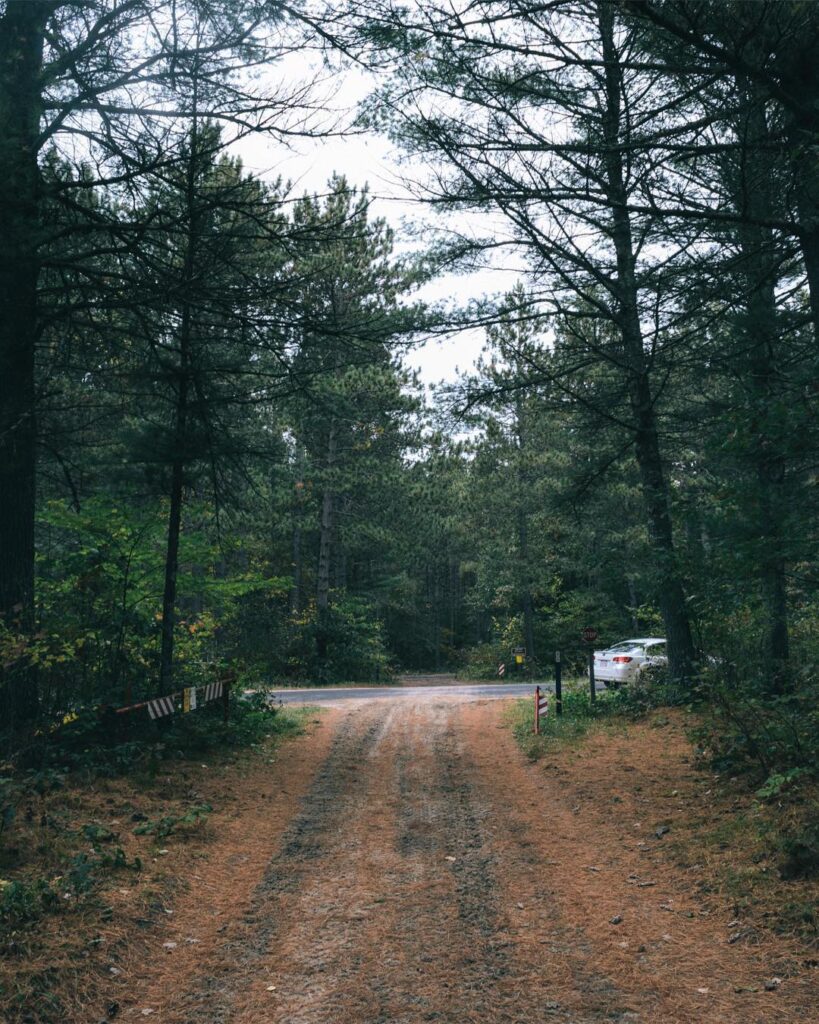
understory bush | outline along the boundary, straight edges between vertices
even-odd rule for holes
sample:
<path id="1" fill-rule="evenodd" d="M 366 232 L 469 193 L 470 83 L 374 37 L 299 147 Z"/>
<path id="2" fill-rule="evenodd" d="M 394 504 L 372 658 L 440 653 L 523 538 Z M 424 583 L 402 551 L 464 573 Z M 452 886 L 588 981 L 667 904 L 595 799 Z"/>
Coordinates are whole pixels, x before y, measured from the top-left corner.
<path id="1" fill-rule="evenodd" d="M 215 701 L 188 714 L 178 713 L 152 722 L 144 710 L 135 713 L 127 723 L 121 718 L 102 717 L 89 708 L 72 717 L 58 729 L 41 732 L 17 752 L 5 775 L 0 775 L 0 821 L 16 813 L 16 805 L 25 792 L 42 792 L 62 787 L 66 772 L 75 772 L 88 779 L 95 777 L 113 777 L 140 769 L 154 775 L 162 761 L 203 755 L 212 750 L 251 746 L 272 735 L 292 734 L 300 730 L 303 713 L 290 709 L 279 709 L 271 705 L 263 692 L 243 697 L 234 692 L 230 695 L 230 713 L 228 722 L 222 722 L 222 701 Z"/>
<path id="2" fill-rule="evenodd" d="M 108 704 L 115 706 L 157 695 L 160 627 L 164 575 L 166 506 L 159 500 L 133 506 L 102 497 L 87 500 L 79 512 L 64 501 L 48 501 L 38 513 L 38 601 L 36 630 L 27 633 L 13 617 L 0 620 L 0 733 L 11 723 L 9 688 L 28 686 L 30 677 L 36 677 L 41 726 L 58 730 L 66 717 L 84 717 L 86 710 Z M 240 631 L 235 624 L 259 605 L 268 611 L 267 631 L 277 597 L 287 592 L 288 580 L 272 575 L 261 557 L 250 558 L 236 540 L 220 535 L 207 508 L 190 502 L 180 548 L 178 613 L 174 633 L 174 690 L 210 682 L 229 660 L 242 669 L 246 652 L 231 642 Z M 256 623 L 256 633 L 264 634 L 263 623 Z"/>
<path id="3" fill-rule="evenodd" d="M 729 666 L 707 671 L 703 681 L 702 723 L 694 736 L 704 754 L 716 768 L 734 774 L 749 774 L 768 787 L 768 795 L 775 796 L 815 778 L 819 759 L 819 678 L 798 679 L 796 685 L 782 693 L 770 693 L 770 679 Z"/>
<path id="4" fill-rule="evenodd" d="M 459 677 L 466 679 L 490 679 L 495 680 L 499 678 L 499 667 L 502 663 L 505 667 L 504 681 L 529 678 L 537 673 L 537 666 L 527 662 L 520 669 L 515 666 L 513 650 L 524 646 L 523 635 L 523 619 L 521 614 L 507 618 L 496 617 L 492 619 L 491 641 L 468 649 L 458 672 Z"/>
<path id="5" fill-rule="evenodd" d="M 290 678 L 320 685 L 339 682 L 388 682 L 393 678 L 395 670 L 386 645 L 383 626 L 375 608 L 366 600 L 341 594 L 334 596 L 325 614 L 321 615 L 313 601 L 301 614 L 293 619 L 289 643 L 288 674 Z"/>
<path id="6" fill-rule="evenodd" d="M 612 700 L 605 706 L 613 713 L 621 713 L 634 718 L 639 718 L 655 708 L 690 705 L 699 701 L 702 695 L 700 679 L 682 682 L 672 679 L 664 665 L 650 665 L 645 668 L 634 681 L 609 691 Z"/>

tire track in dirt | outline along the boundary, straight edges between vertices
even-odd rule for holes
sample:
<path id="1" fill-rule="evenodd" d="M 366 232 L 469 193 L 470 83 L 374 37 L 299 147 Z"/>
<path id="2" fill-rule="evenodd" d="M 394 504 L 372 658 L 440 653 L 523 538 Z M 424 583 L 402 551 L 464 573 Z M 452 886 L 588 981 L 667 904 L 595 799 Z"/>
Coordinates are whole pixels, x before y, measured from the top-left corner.
<path id="1" fill-rule="evenodd" d="M 234 1002 L 235 1022 L 263 1019 L 285 1024 L 416 1024 L 427 1021 L 455 1024 L 540 1024 L 551 1004 L 548 983 L 538 975 L 539 962 L 516 958 L 513 933 L 496 877 L 500 868 L 491 829 L 505 832 L 515 824 L 477 795 L 473 782 L 474 768 L 458 730 L 459 709 L 451 703 L 421 704 L 399 710 L 373 706 L 358 714 L 371 742 L 362 744 L 358 771 L 343 795 L 357 813 L 345 813 L 342 833 L 323 832 L 322 864 L 301 873 L 298 892 L 290 906 L 282 905 L 276 944 L 270 950 L 261 977 Z M 619 1019 L 611 1010 L 612 984 L 587 969 L 584 993 L 605 992 L 606 999 L 588 1015 L 567 1017 L 553 1005 L 550 1019 L 575 1023 Z M 277 986 L 270 994 L 265 983 Z"/>
<path id="2" fill-rule="evenodd" d="M 206 965 L 177 993 L 148 993 L 141 1001 L 160 1006 L 153 1019 L 158 1024 L 223 1024 L 234 1019 L 238 997 L 261 967 L 261 963 L 278 931 L 282 905 L 298 899 L 305 873 L 326 854 L 329 837 L 334 837 L 340 830 L 344 817 L 364 810 L 352 784 L 362 754 L 374 743 L 380 723 L 371 720 L 360 729 L 353 714 L 340 719 L 327 757 L 318 771 L 299 812 L 282 836 L 279 851 L 270 862 L 241 916 L 226 926 L 223 940 Z"/>
<path id="3" fill-rule="evenodd" d="M 157 1000 L 156 1024 L 529 1024 L 630 1024 L 722 1024 L 763 1018 L 697 1012 L 699 996 L 684 993 L 671 973 L 656 975 L 641 969 L 627 940 L 628 924 L 618 931 L 607 924 L 612 898 L 609 878 L 624 871 L 620 847 L 614 854 L 589 823 L 562 806 L 559 787 L 523 761 L 493 702 L 464 704 L 438 700 L 361 704 L 337 717 L 334 737 L 297 814 L 282 834 L 248 902 L 237 906 L 220 944 L 181 992 Z M 663 913 L 652 910 L 652 928 L 662 923 Z M 644 909 L 653 896 L 639 895 Z"/>
<path id="4" fill-rule="evenodd" d="M 515 833 L 517 822 L 475 790 L 475 768 L 461 734 L 459 706 L 451 701 L 397 706 L 376 703 L 361 706 L 340 717 L 327 757 L 244 910 L 226 929 L 221 945 L 182 991 L 159 1000 L 156 1024 L 396 1024 L 533 1024 L 548 1019 L 568 1023 L 536 961 L 517 956 L 514 924 L 504 906 L 498 875 L 508 868 L 500 862 L 495 835 Z M 608 1004 L 606 1013 L 570 1017 L 572 1024 L 615 1019 Z M 613 991 L 609 981 L 586 977 L 585 990 Z"/>
<path id="5" fill-rule="evenodd" d="M 774 955 L 726 944 L 730 912 L 700 916 L 696 903 L 685 898 L 679 872 L 653 864 L 650 889 L 630 884 L 648 869 L 642 847 L 624 839 L 623 823 L 615 812 L 606 820 L 582 809 L 570 775 L 561 783 L 524 761 L 508 729 L 501 724 L 502 708 L 488 704 L 460 707 L 458 726 L 474 766 L 472 780 L 480 799 L 493 808 L 493 817 L 505 825 L 494 839 L 504 867 L 498 879 L 514 938 L 513 960 L 536 964 L 539 984 L 551 990 L 546 1021 L 565 1013 L 570 1021 L 610 1019 L 655 1024 L 792 1024 L 815 1020 L 815 993 L 811 1004 L 808 978 L 791 979 L 788 992 L 760 992 Z M 605 772 L 597 765 L 594 785 L 605 804 L 610 789 Z M 610 924 L 620 914 L 622 925 Z"/>
<path id="6" fill-rule="evenodd" d="M 618 1013 L 616 991 L 610 980 L 594 971 L 592 958 L 585 958 L 582 982 L 586 1012 L 566 1011 L 555 1001 L 548 973 L 542 971 L 543 950 L 539 947 L 532 956 L 523 956 L 515 941 L 516 925 L 506 906 L 502 876 L 521 867 L 507 850 L 501 858 L 495 836 L 516 834 L 518 823 L 504 805 L 488 801 L 476 786 L 476 768 L 464 741 L 460 709 L 449 705 L 437 729 L 426 729 L 425 744 L 412 746 L 415 757 L 429 760 L 428 771 L 421 771 L 417 762 L 410 768 L 409 781 L 402 786 L 402 849 L 415 848 L 428 858 L 449 858 L 457 920 L 447 928 L 442 920 L 426 930 L 428 935 L 441 936 L 431 958 L 438 966 L 437 1011 L 422 1019 L 497 1024 L 540 1024 L 545 1019 L 582 1024 L 587 1021 L 629 1019 Z M 420 800 L 434 807 L 435 834 L 419 845 L 412 805 Z M 550 936 L 561 937 L 574 950 L 580 950 L 578 935 L 558 920 L 553 907 Z M 447 950 L 459 949 L 459 958 L 446 973 Z M 531 859 L 521 838 L 520 857 Z M 428 938 L 425 953 L 430 954 Z"/>

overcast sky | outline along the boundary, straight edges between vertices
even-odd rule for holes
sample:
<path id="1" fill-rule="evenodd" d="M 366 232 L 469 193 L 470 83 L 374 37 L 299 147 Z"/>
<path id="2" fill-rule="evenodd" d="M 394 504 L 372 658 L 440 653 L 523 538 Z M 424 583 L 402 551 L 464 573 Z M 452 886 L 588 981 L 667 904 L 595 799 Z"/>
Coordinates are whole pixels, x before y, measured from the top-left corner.
<path id="1" fill-rule="evenodd" d="M 351 184 L 360 188 L 368 183 L 373 197 L 372 214 L 384 217 L 396 232 L 397 248 L 409 244 L 408 223 L 420 221 L 443 230 L 447 226 L 435 214 L 414 200 L 404 181 L 424 171 L 401 162 L 400 155 L 386 138 L 375 135 L 355 135 L 318 140 L 301 139 L 287 149 L 268 137 L 255 134 L 236 145 L 246 168 L 265 181 L 281 177 L 292 182 L 294 194 L 325 192 L 329 177 L 335 172 L 344 175 Z M 431 340 L 408 355 L 406 362 L 418 371 L 427 385 L 443 380 L 452 381 L 462 372 L 471 370 L 484 344 L 483 331 L 467 331 L 442 341 Z M 510 290 L 517 279 L 516 270 L 497 268 L 467 275 L 448 275 L 427 286 L 420 295 L 427 300 L 451 299 L 461 301 Z M 327 107 L 335 106 L 337 119 L 351 118 L 353 104 L 365 96 L 371 84 L 361 75 L 348 72 L 337 76 L 318 87 L 327 94 Z M 292 64 L 289 71 L 301 77 L 306 69 Z M 344 96 L 345 110 L 338 105 L 339 96 Z"/>

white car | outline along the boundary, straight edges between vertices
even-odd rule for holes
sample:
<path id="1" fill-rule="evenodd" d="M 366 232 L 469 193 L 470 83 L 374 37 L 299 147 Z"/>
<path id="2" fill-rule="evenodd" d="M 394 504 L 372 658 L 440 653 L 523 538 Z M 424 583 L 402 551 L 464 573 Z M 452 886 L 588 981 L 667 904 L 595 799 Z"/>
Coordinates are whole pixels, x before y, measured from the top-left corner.
<path id="1" fill-rule="evenodd" d="M 594 667 L 595 679 L 601 681 L 607 686 L 615 686 L 631 682 L 638 679 L 643 670 L 651 665 L 667 665 L 666 642 L 665 638 L 650 637 L 622 641 L 604 650 L 594 652 Z"/>

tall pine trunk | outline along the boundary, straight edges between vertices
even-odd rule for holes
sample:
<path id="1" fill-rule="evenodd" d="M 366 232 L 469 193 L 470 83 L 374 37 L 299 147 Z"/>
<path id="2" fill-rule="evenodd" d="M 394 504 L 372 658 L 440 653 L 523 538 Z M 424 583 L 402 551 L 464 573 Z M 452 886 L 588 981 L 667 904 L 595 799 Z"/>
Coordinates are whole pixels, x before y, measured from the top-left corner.
<path id="1" fill-rule="evenodd" d="M 188 399 L 190 364 L 191 326 L 191 314 L 190 303 L 186 302 L 183 308 L 180 335 L 180 349 L 173 443 L 174 449 L 171 467 L 170 496 L 165 565 L 161 633 L 160 672 L 160 694 L 168 694 L 173 688 L 177 586 L 182 513 L 186 442 L 188 425 Z M 186 275 L 189 261 L 192 269 L 193 239 L 188 239 L 189 252 L 186 256 Z"/>
<path id="2" fill-rule="evenodd" d="M 328 433 L 326 463 L 328 478 L 325 482 L 322 498 L 319 545 L 319 554 L 317 578 L 317 652 L 320 662 L 326 660 L 328 643 L 328 624 L 330 577 L 332 560 L 332 544 L 334 527 L 335 496 L 332 484 L 332 474 L 335 466 L 337 441 L 335 420 L 331 420 Z"/>
<path id="3" fill-rule="evenodd" d="M 522 578 L 520 582 L 520 597 L 523 616 L 523 637 L 527 661 L 531 667 L 535 657 L 534 626 L 534 606 L 530 581 L 530 562 L 527 513 L 523 503 L 526 499 L 531 482 L 522 464 L 527 437 L 527 432 L 524 420 L 524 409 L 519 390 L 515 400 L 515 428 L 518 453 L 517 476 L 518 503 L 517 516 L 518 550 L 520 571 Z"/>
<path id="4" fill-rule="evenodd" d="M 174 634 L 176 621 L 176 605 L 179 550 L 181 531 L 181 516 L 183 500 L 183 477 L 184 467 L 181 459 L 175 459 L 172 465 L 171 474 L 170 504 L 168 521 L 161 632 L 160 675 L 159 693 L 164 694 L 171 692 L 173 685 Z"/>
<path id="5" fill-rule="evenodd" d="M 752 442 L 751 453 L 755 474 L 755 486 L 753 527 L 758 555 L 755 559 L 766 616 L 765 654 L 771 665 L 771 689 L 776 692 L 782 690 L 785 664 L 789 657 L 788 607 L 782 518 L 785 507 L 786 466 L 781 451 L 782 439 L 772 435 L 768 420 L 770 403 L 776 399 L 778 371 L 776 358 L 777 324 L 776 286 L 779 261 L 771 229 L 758 225 L 772 213 L 774 178 L 770 155 L 771 143 L 762 99 L 746 82 L 739 82 L 746 97 L 745 147 L 746 161 L 743 180 L 736 199 L 738 208 L 749 210 L 751 223 L 742 224 L 738 233 L 744 268 L 745 322 L 743 349 L 747 354 L 747 376 L 753 410 L 751 428 Z"/>
<path id="6" fill-rule="evenodd" d="M 34 543 L 36 444 L 35 391 L 35 351 L 37 336 L 38 247 L 40 227 L 40 178 L 37 161 L 41 107 L 40 78 L 42 68 L 45 24 L 54 5 L 36 0 L 9 0 L 0 21 L 0 617 L 12 628 L 27 635 L 34 625 Z M 37 715 L 38 699 L 35 670 L 21 665 L 4 671 L 3 683 L 13 725 L 30 720 Z"/>
<path id="7" fill-rule="evenodd" d="M 162 695 L 173 690 L 177 588 L 185 467 L 188 438 L 189 396 L 194 326 L 193 321 L 194 297 L 192 293 L 196 273 L 197 249 L 200 216 L 196 192 L 197 188 L 199 149 L 198 123 L 194 112 L 186 173 L 185 202 L 187 228 L 181 286 L 181 306 L 178 365 L 176 371 L 176 397 L 174 414 L 173 449 L 171 465 L 170 500 L 164 578 L 161 637 L 159 690 Z M 194 111 L 197 102 L 194 95 Z"/>
<path id="8" fill-rule="evenodd" d="M 797 234 L 804 262 L 815 338 L 819 343 L 819 151 L 819 107 L 819 71 L 814 67 L 802 66 L 803 80 L 790 80 L 789 85 L 795 95 L 803 97 L 800 113 L 788 110 L 786 132 L 793 176 L 793 191 L 799 224 Z"/>
<path id="9" fill-rule="evenodd" d="M 292 585 L 290 593 L 290 607 L 291 615 L 296 615 L 302 610 L 303 601 L 303 530 L 305 495 L 305 481 L 306 463 L 304 451 L 300 446 L 297 451 L 295 467 L 297 478 L 294 484 L 291 509 L 292 521 Z"/>
<path id="10" fill-rule="evenodd" d="M 655 564 L 659 606 L 665 627 L 670 671 L 675 679 L 691 678 L 695 658 L 688 613 L 674 545 L 668 486 L 664 472 L 649 372 L 640 323 L 636 263 L 630 218 L 628 213 L 621 131 L 621 98 L 624 92 L 620 63 L 614 40 L 614 5 L 601 0 L 598 4 L 598 21 L 605 65 L 605 88 L 606 108 L 603 113 L 606 185 L 612 218 L 611 236 L 616 256 L 616 277 L 613 286 L 617 317 L 627 364 L 629 397 L 634 431 L 635 449 L 647 519 L 649 538 Z"/>
<path id="11" fill-rule="evenodd" d="M 292 559 L 293 581 L 291 589 L 290 602 L 291 614 L 295 615 L 300 612 L 302 603 L 301 599 L 302 593 L 302 524 L 297 512 L 294 518 L 292 534 Z"/>

